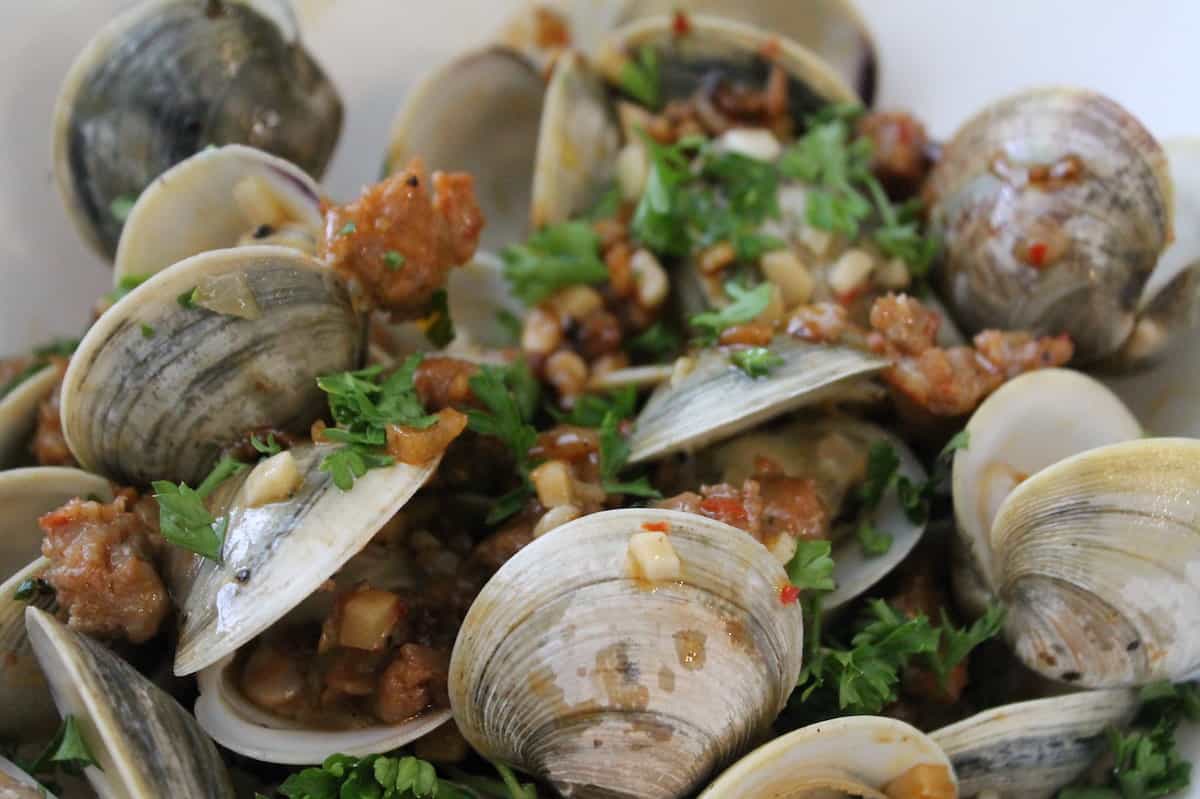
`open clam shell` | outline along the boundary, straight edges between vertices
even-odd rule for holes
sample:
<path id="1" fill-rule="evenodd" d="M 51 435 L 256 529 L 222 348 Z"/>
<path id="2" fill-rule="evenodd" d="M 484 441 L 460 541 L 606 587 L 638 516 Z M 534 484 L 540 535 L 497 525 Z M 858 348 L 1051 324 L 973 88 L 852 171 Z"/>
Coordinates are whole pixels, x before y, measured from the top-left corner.
<path id="1" fill-rule="evenodd" d="M 779 336 L 771 344 L 771 350 L 785 361 L 766 378 L 753 379 L 730 363 L 728 355 L 718 350 L 706 350 L 696 355 L 694 368 L 681 379 L 656 390 L 637 418 L 630 440 L 630 463 L 638 463 L 682 451 L 694 451 L 798 408 L 837 399 L 853 378 L 879 372 L 888 362 L 856 349 L 809 344 L 787 336 Z"/>
<path id="2" fill-rule="evenodd" d="M 978 714 L 933 732 L 930 737 L 948 755 L 958 777 L 963 796 L 976 796 L 989 789 L 1001 795 L 1034 799 L 1046 799 L 1081 776 L 1105 749 L 1105 731 L 1109 726 L 1122 727 L 1131 721 L 1138 708 L 1137 691 L 1129 689 L 1109 689 L 1068 694 L 1001 706 Z"/>
<path id="3" fill-rule="evenodd" d="M 9 799 L 56 799 L 55 795 L 50 793 L 31 776 L 15 764 L 4 757 L 0 757 L 0 795 Z"/>
<path id="4" fill-rule="evenodd" d="M 927 183 L 932 231 L 943 238 L 942 297 L 970 334 L 986 328 L 1031 330 L 1039 334 L 1070 333 L 1080 362 L 1094 362 L 1116 353 L 1134 333 L 1141 293 L 1172 235 L 1172 187 L 1163 150 L 1148 131 L 1126 110 L 1106 97 L 1080 89 L 1048 88 L 1026 91 L 994 103 L 963 125 L 946 146 Z"/>
<path id="5" fill-rule="evenodd" d="M 321 176 L 340 134 L 342 107 L 334 87 L 290 31 L 277 26 L 278 14 L 262 14 L 261 3 L 223 2 L 214 4 L 187 0 L 145 0 L 112 20 L 95 36 L 68 72 L 56 105 L 53 138 L 56 181 L 64 201 L 82 235 L 97 250 L 110 258 L 115 252 L 123 221 L 117 205 L 133 202 L 152 181 L 170 167 L 210 144 L 244 143 L 282 156 L 310 174 Z"/>
<path id="6" fill-rule="evenodd" d="M 868 716 L 855 716 L 834 719 L 800 729 L 778 738 L 748 754 L 727 770 L 700 795 L 699 799 L 772 799 L 776 797 L 845 796 L 884 797 L 883 790 L 916 767 L 944 770 L 945 784 L 951 787 L 957 786 L 954 769 L 946 755 L 930 737 L 907 724 L 891 718 Z"/>
<path id="7" fill-rule="evenodd" d="M 514 764 L 545 779 L 566 795 L 667 799 L 692 792 L 712 769 L 737 756 L 765 732 L 793 689 L 801 667 L 802 616 L 798 603 L 783 604 L 779 596 L 787 575 L 768 551 L 744 532 L 701 516 L 665 510 L 627 509 L 592 514 L 557 528 L 527 546 L 501 568 L 475 600 L 460 631 L 450 663 L 450 697 L 455 719 L 465 738 L 485 756 Z M 637 578 L 629 559 L 630 538 L 648 526 L 667 527 L 667 538 L 682 567 L 678 579 L 650 582 Z"/>
<path id="8" fill-rule="evenodd" d="M 5 578 L 0 587 L 0 708 L 0 739 L 32 740 L 52 732 L 57 719 L 46 682 L 37 663 L 27 636 L 24 618 L 26 608 L 33 605 L 47 610 L 55 605 L 53 595 L 36 594 L 28 600 L 17 600 L 16 593 L 25 581 L 39 578 L 49 566 L 49 561 L 39 557 L 42 532 L 37 524 L 38 517 L 74 498 L 93 495 L 104 501 L 111 500 L 111 487 L 102 478 L 73 469 L 53 467 L 41 467 L 0 472 L 0 572 Z"/>
<path id="9" fill-rule="evenodd" d="M 1006 383 L 982 403 L 966 425 L 970 444 L 955 454 L 952 478 L 953 503 L 960 541 L 968 564 L 956 570 L 955 579 L 962 599 L 969 592 L 970 584 L 993 569 L 990 536 L 998 509 L 1012 490 L 1029 476 L 1069 456 L 1096 447 L 1139 438 L 1143 434 L 1137 420 L 1118 398 L 1101 383 L 1079 372 L 1063 369 L 1046 369 L 1024 374 Z M 980 613 L 979 602 L 964 602 Z"/>
<path id="10" fill-rule="evenodd" d="M 1194 621 L 1200 616 L 1200 511 L 1195 500 L 1200 493 L 1200 440 L 1162 438 L 1135 440 L 1092 449 L 1049 466 L 1018 485 L 999 508 L 990 535 L 992 570 L 982 576 L 1007 609 L 1005 635 L 1018 657 L 1031 668 L 1049 678 L 1087 687 L 1120 687 L 1160 680 L 1183 680 L 1200 670 L 1200 642 Z"/>
<path id="11" fill-rule="evenodd" d="M 0 398 L 0 469 L 10 468 L 26 458 L 25 448 L 35 429 L 39 407 L 52 393 L 60 377 L 60 369 L 48 364 Z"/>
<path id="12" fill-rule="evenodd" d="M 189 713 L 122 660 L 97 643 L 68 629 L 44 611 L 30 607 L 26 615 L 27 627 L 36 655 L 50 684 L 55 703 L 63 715 L 75 715 L 81 733 L 100 766 L 86 768 L 85 774 L 102 799 L 160 799 L 173 796 L 233 799 L 234 793 L 227 771 L 213 743 L 203 733 Z"/>
<path id="13" fill-rule="evenodd" d="M 245 237 L 259 244 L 277 243 L 273 238 L 282 227 L 290 233 L 288 240 L 310 245 L 303 250 L 313 254 L 323 232 L 320 191 L 316 183 L 299 167 L 263 151 L 240 145 L 230 145 L 201 151 L 161 174 L 142 192 L 125 221 L 114 260 L 114 278 L 119 284 L 122 278 L 150 276 L 186 258 L 204 252 L 236 246 Z"/>
<path id="14" fill-rule="evenodd" d="M 358 368 L 363 347 L 363 326 L 340 279 L 313 258 L 283 247 L 245 247 L 207 252 L 182 261 L 143 283 L 106 312 L 87 334 L 72 359 L 64 381 L 61 404 L 65 437 L 75 457 L 84 467 L 125 483 L 144 485 L 156 479 L 196 483 L 206 475 L 225 448 L 250 429 L 265 427 L 305 431 L 325 408 L 325 398 L 315 382 L 319 375 Z M 244 282 L 244 296 L 236 296 L 233 310 L 221 313 L 178 299 L 221 279 Z"/>
<path id="15" fill-rule="evenodd" d="M 528 232 L 531 186 L 546 89 L 540 70 L 520 54 L 502 47 L 491 47 L 461 56 L 427 76 L 408 97 L 394 124 L 387 156 L 386 171 L 402 169 L 412 156 L 420 156 L 431 169 L 467 171 L 475 178 L 476 195 L 487 220 L 480 244 L 482 250 L 495 250 L 523 239 Z"/>

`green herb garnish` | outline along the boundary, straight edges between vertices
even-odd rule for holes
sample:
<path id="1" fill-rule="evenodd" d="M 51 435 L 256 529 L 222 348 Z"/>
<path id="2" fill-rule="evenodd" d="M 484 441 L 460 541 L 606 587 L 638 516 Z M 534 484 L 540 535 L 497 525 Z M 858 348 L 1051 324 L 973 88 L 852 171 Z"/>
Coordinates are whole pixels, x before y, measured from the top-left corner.
<path id="1" fill-rule="evenodd" d="M 731 362 L 751 378 L 760 378 L 769 376 L 772 370 L 784 364 L 784 359 L 779 355 L 764 347 L 751 347 L 733 352 L 730 357 Z"/>
<path id="2" fill-rule="evenodd" d="M 250 445 L 259 453 L 268 457 L 275 455 L 282 451 L 282 447 L 277 441 L 273 433 L 268 433 L 267 439 L 264 441 L 255 434 L 250 435 Z"/>
<path id="3" fill-rule="evenodd" d="M 123 223 L 126 221 L 136 203 L 137 198 L 129 195 L 122 195 L 113 199 L 109 205 L 109 210 L 112 217 L 118 222 Z"/>
<path id="4" fill-rule="evenodd" d="M 569 413 L 563 414 L 551 409 L 551 413 L 559 421 L 569 424 L 593 428 L 600 428 L 608 414 L 613 414 L 618 421 L 630 418 L 636 410 L 637 392 L 633 386 L 626 386 L 603 395 L 597 394 L 585 394 L 578 397 Z"/>
<path id="5" fill-rule="evenodd" d="M 531 305 L 538 303 L 556 291 L 567 286 L 582 284 L 600 284 L 608 280 L 608 270 L 600 256 L 600 240 L 588 223 L 577 221 L 546 227 L 532 235 L 525 244 L 505 248 L 502 253 L 503 272 L 515 295 L 524 302 Z"/>
<path id="6" fill-rule="evenodd" d="M 177 296 L 176 300 L 179 305 L 186 309 L 193 309 L 197 307 L 196 302 L 196 298 L 197 286 L 183 292 Z"/>
<path id="7" fill-rule="evenodd" d="M 146 323 L 140 323 L 140 331 L 143 338 L 153 338 L 156 332 L 154 327 Z"/>
<path id="8" fill-rule="evenodd" d="M 692 316 L 688 323 L 698 331 L 698 337 L 703 343 L 712 344 L 716 342 L 722 332 L 731 327 L 749 322 L 761 314 L 769 305 L 772 293 L 772 284 L 764 283 L 753 289 L 746 289 L 731 280 L 725 286 L 726 293 L 734 301 L 719 310 L 706 312 Z"/>
<path id="9" fill-rule="evenodd" d="M 632 481 L 620 482 L 619 475 L 627 463 L 630 451 L 630 446 L 627 440 L 618 430 L 619 420 L 616 412 L 611 410 L 605 414 L 600 427 L 600 468 L 603 487 L 608 494 L 620 494 L 648 498 L 658 498 L 662 495 L 652 486 L 644 475 Z"/>
<path id="10" fill-rule="evenodd" d="M 869 557 L 878 557 L 887 553 L 890 549 L 893 542 L 893 536 L 880 530 L 869 520 L 864 519 L 859 521 L 856 531 L 856 536 L 865 555 Z"/>
<path id="11" fill-rule="evenodd" d="M 679 333 L 662 321 L 658 321 L 628 342 L 628 348 L 633 352 L 645 355 L 656 362 L 664 362 L 675 356 L 680 351 L 682 344 L 682 339 Z"/>
<path id="12" fill-rule="evenodd" d="M 121 299 L 147 280 L 152 276 L 150 275 L 124 275 L 118 282 L 114 289 L 105 295 L 106 299 L 114 303 Z"/>
<path id="13" fill-rule="evenodd" d="M 227 516 L 219 519 L 212 516 L 204 505 L 204 501 L 223 481 L 247 468 L 245 464 L 225 456 L 197 488 L 193 489 L 185 483 L 175 484 L 168 481 L 154 481 L 152 485 L 159 508 L 159 523 L 163 537 L 175 545 L 217 562 L 222 562 L 222 549 L 228 522 Z"/>
<path id="14" fill-rule="evenodd" d="M 505 367 L 484 364 L 469 382 L 472 392 L 485 406 L 486 410 L 471 409 L 467 411 L 470 429 L 478 433 L 495 437 L 505 444 L 513 458 L 521 484 L 497 501 L 487 519 L 487 524 L 495 524 L 516 513 L 534 493 L 528 477 L 534 466 L 528 452 L 536 444 L 537 431 L 530 423 L 538 403 L 538 385 L 525 363 Z"/>
<path id="15" fill-rule="evenodd" d="M 657 49 L 650 45 L 643 45 L 638 51 L 635 57 L 627 60 L 620 70 L 619 85 L 624 92 L 651 110 L 657 109 L 661 101 L 661 89 Z"/>
<path id="16" fill-rule="evenodd" d="M 389 271 L 396 272 L 406 263 L 406 258 L 400 252 L 393 250 L 388 250 L 384 256 L 385 263 Z"/>
<path id="17" fill-rule="evenodd" d="M 513 313 L 506 309 L 502 309 L 496 312 L 496 321 L 503 328 L 513 343 L 519 342 L 521 338 L 523 326 L 522 321 Z"/>
<path id="18" fill-rule="evenodd" d="M 832 543 L 826 540 L 806 540 L 802 539 L 797 542 L 796 551 L 786 567 L 790 583 L 803 591 L 825 592 L 834 590 L 836 586 L 833 579 L 834 563 L 831 557 Z"/>
<path id="19" fill-rule="evenodd" d="M 425 336 L 434 346 L 440 349 L 446 347 L 453 339 L 455 335 L 455 329 L 450 314 L 448 303 L 448 292 L 444 289 L 439 289 L 433 293 L 431 315 L 426 319 Z"/>

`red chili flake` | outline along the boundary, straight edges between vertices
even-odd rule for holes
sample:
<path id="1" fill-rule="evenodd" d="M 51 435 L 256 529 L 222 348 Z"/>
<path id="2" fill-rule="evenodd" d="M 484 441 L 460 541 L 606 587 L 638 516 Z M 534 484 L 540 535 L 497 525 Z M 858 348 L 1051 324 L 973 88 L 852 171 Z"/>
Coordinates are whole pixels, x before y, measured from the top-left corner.
<path id="1" fill-rule="evenodd" d="M 672 25 L 675 36 L 683 36 L 688 35 L 691 31 L 691 22 L 687 14 L 681 11 L 676 11 L 674 15 Z"/>
<path id="2" fill-rule="evenodd" d="M 710 497 L 701 501 L 700 508 L 711 516 L 727 523 L 745 523 L 748 519 L 744 504 L 738 499 L 723 497 Z"/>
<path id="3" fill-rule="evenodd" d="M 662 522 L 644 522 L 641 526 L 643 530 L 651 532 L 660 532 L 664 533 L 668 532 L 668 523 L 664 521 Z"/>
<path id="4" fill-rule="evenodd" d="M 781 587 L 779 594 L 780 602 L 785 605 L 793 604 L 797 601 L 801 593 L 800 589 L 793 585 L 788 584 Z"/>
<path id="5" fill-rule="evenodd" d="M 1027 262 L 1036 269 L 1045 266 L 1048 249 L 1048 244 L 1041 242 L 1036 242 L 1029 245 L 1027 252 Z"/>

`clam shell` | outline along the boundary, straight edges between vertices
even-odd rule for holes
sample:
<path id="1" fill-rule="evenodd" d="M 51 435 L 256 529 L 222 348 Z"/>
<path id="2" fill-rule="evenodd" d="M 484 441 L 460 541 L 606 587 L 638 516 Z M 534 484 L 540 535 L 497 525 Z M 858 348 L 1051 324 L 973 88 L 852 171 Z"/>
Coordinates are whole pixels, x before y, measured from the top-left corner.
<path id="1" fill-rule="evenodd" d="M 1139 439 L 1089 450 L 1041 470 L 1015 488 L 998 510 L 990 535 L 992 562 L 991 587 L 1007 608 L 1005 635 L 1022 662 L 1047 677 L 1085 687 L 1115 687 L 1144 684 L 1156 680 L 1183 680 L 1200 670 L 1200 638 L 1195 635 L 1200 609 L 1200 496 L 1200 439 Z"/>
<path id="2" fill-rule="evenodd" d="M 1082 776 L 1106 748 L 1105 731 L 1109 726 L 1123 727 L 1131 721 L 1138 708 L 1137 691 L 1125 689 L 1112 689 L 1076 693 L 1006 705 L 983 712 L 931 733 L 931 738 L 948 755 L 958 777 L 963 796 L 975 796 L 986 790 L 1024 799 L 1047 799 Z"/>
<path id="3" fill-rule="evenodd" d="M 264 427 L 305 431 L 325 408 L 325 398 L 315 382 L 319 375 L 357 368 L 362 353 L 363 329 L 343 283 L 315 259 L 283 247 L 244 247 L 196 255 L 161 272 L 119 301 L 90 329 L 72 359 L 64 381 L 61 405 L 65 438 L 80 465 L 121 482 L 142 485 L 156 479 L 197 483 L 207 474 L 223 450 L 247 430 Z M 242 272 L 262 313 L 258 319 L 245 319 L 180 304 L 176 298 L 191 291 L 203 278 Z"/>
<path id="4" fill-rule="evenodd" d="M 16 765 L 4 757 L 0 757 L 0 796 L 4 796 L 10 799 L 23 799 L 27 796 L 39 799 L 56 799 L 54 794 L 49 793 L 32 777 Z M 3 777 L 7 777 L 19 787 L 32 789 L 29 794 L 15 793 L 11 796 L 5 792 L 6 786 Z"/>
<path id="5" fill-rule="evenodd" d="M 403 464 L 372 470 L 357 479 L 351 492 L 336 489 L 328 472 L 320 470 L 321 461 L 338 447 L 324 444 L 298 446 L 290 450 L 304 481 L 291 499 L 254 508 L 246 507 L 243 491 L 250 469 L 222 484 L 212 502 L 229 516 L 221 564 L 196 556 L 188 570 L 171 576 L 171 592 L 181 598 L 182 621 L 173 670 L 181 677 L 215 664 L 261 633 L 308 597 L 363 547 L 430 477 L 439 465 L 437 460 L 420 467 Z"/>
<path id="6" fill-rule="evenodd" d="M 998 509 L 1014 487 L 1036 472 L 1069 456 L 1099 446 L 1138 438 L 1143 434 L 1137 420 L 1113 393 L 1098 381 L 1079 372 L 1063 369 L 1047 369 L 1024 374 L 1006 383 L 979 406 L 965 427 L 970 437 L 968 446 L 955 454 L 952 478 L 953 501 L 956 521 L 964 551 L 977 575 L 989 574 L 993 569 L 990 536 Z M 975 582 L 972 576 L 956 574 L 956 581 Z"/>
<path id="7" fill-rule="evenodd" d="M 697 787 L 709 771 L 736 756 L 767 731 L 795 685 L 801 667 L 802 615 L 798 603 L 782 604 L 779 594 L 787 576 L 769 552 L 744 532 L 701 516 L 665 510 L 623 509 L 589 515 L 555 529 L 521 550 L 488 582 L 468 612 L 452 654 L 449 687 L 454 718 L 467 740 L 485 756 L 515 765 L 551 782 L 563 795 L 663 799 L 685 795 Z M 682 565 L 682 580 L 650 584 L 632 577 L 627 561 L 629 539 L 647 523 L 668 525 L 670 542 Z"/>
<path id="8" fill-rule="evenodd" d="M 165 797 L 208 797 L 212 799 L 233 799 L 234 792 L 220 754 L 184 708 L 101 645 L 68 629 L 44 611 L 29 607 L 26 618 L 29 635 L 62 715 L 75 715 L 81 733 L 100 766 L 85 769 L 86 776 L 102 799 L 161 799 Z"/>
<path id="9" fill-rule="evenodd" d="M 785 361 L 766 378 L 753 379 L 730 363 L 728 353 L 709 349 L 695 356 L 695 368 L 679 381 L 662 386 L 653 394 L 637 418 L 630 440 L 630 463 L 638 463 L 682 451 L 694 451 L 798 408 L 837 399 L 851 378 L 875 373 L 886 366 L 888 362 L 855 349 L 811 344 L 780 335 L 769 346 Z"/>
<path id="10" fill-rule="evenodd" d="M 51 364 L 47 365 L 0 398 L 0 469 L 9 468 L 27 458 L 26 447 L 35 429 L 39 407 L 52 393 L 60 378 L 60 371 Z"/>
<path id="11" fill-rule="evenodd" d="M 295 38 L 295 28 L 279 29 L 277 12 L 264 15 L 253 3 L 222 2 L 218 15 L 210 15 L 208 4 L 189 0 L 145 0 L 117 17 L 97 33 L 69 70 L 56 104 L 52 145 L 57 187 L 81 234 L 101 255 L 114 255 L 123 222 L 113 210 L 114 201 L 135 199 L 159 174 L 210 144 L 243 143 L 271 152 L 320 177 L 340 134 L 342 110 L 335 88 Z"/>
<path id="12" fill-rule="evenodd" d="M 50 565 L 48 560 L 38 557 L 43 534 L 36 522 L 39 516 L 56 508 L 73 498 L 94 495 L 103 501 L 111 500 L 111 487 L 102 478 L 73 469 L 54 467 L 41 467 L 0 472 L 0 527 L 5 532 L 0 542 L 0 575 L 8 575 L 0 586 L 0 708 L 0 739 L 33 740 L 53 732 L 57 719 L 47 685 L 35 658 L 26 633 L 24 617 L 26 608 L 32 604 L 47 610 L 55 605 L 54 598 L 39 595 L 28 601 L 16 600 L 15 595 L 22 582 L 40 576 Z"/>
<path id="13" fill-rule="evenodd" d="M 930 737 L 907 724 L 891 718 L 868 716 L 853 716 L 834 719 L 802 728 L 777 738 L 748 754 L 726 771 L 701 794 L 699 799 L 768 799 L 776 797 L 826 796 L 822 790 L 834 789 L 831 796 L 860 795 L 855 789 L 865 789 L 861 795 L 882 796 L 880 789 L 915 766 L 943 766 L 955 783 L 954 769 L 946 755 Z"/>
<path id="14" fill-rule="evenodd" d="M 616 157 L 620 146 L 620 133 L 608 101 L 604 84 L 578 53 L 566 52 L 556 61 L 546 93 L 538 140 L 532 192 L 531 219 L 534 228 L 561 223 L 576 217 L 592 206 L 614 174 Z"/>
<path id="15" fill-rule="evenodd" d="M 1164 152 L 1148 131 L 1122 107 L 1100 95 L 1079 89 L 1049 88 L 1026 91 L 993 104 L 964 124 L 947 145 L 927 184 L 932 231 L 944 239 L 941 294 L 959 321 L 972 333 L 985 328 L 1026 329 L 1041 334 L 1070 333 L 1080 362 L 1095 361 L 1115 353 L 1133 333 L 1139 296 L 1172 234 L 1172 190 Z M 1063 169 L 1068 175 L 1060 180 L 1031 181 L 1028 168 Z M 1034 245 L 1045 245 L 1042 265 L 1031 265 L 1022 253 Z"/>
<path id="16" fill-rule="evenodd" d="M 114 279 L 118 283 L 125 277 L 148 277 L 179 261 L 204 252 L 236 246 L 240 238 L 263 224 L 277 224 L 281 219 L 301 225 L 313 238 L 314 247 L 324 234 L 319 186 L 302 170 L 285 160 L 240 144 L 203 150 L 162 173 L 142 192 L 125 221 L 114 260 Z M 258 186 L 266 189 L 276 208 L 277 217 L 250 219 L 234 200 L 236 187 L 247 179 L 255 180 Z"/>
<path id="17" fill-rule="evenodd" d="M 461 56 L 430 74 L 411 93 L 394 122 L 385 168 L 387 172 L 400 169 L 414 156 L 422 157 L 431 169 L 468 171 L 475 179 L 476 194 L 487 221 L 479 247 L 493 251 L 524 239 L 528 229 L 531 194 L 530 177 L 533 173 L 546 86 L 537 68 L 519 53 L 502 47 L 491 47 Z"/>

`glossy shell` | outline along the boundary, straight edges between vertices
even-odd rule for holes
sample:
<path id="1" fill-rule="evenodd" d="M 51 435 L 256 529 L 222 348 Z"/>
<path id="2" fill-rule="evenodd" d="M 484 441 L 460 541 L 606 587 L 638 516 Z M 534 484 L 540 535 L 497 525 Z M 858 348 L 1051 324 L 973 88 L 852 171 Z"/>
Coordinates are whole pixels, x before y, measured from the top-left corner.
<path id="1" fill-rule="evenodd" d="M 725 772 L 700 795 L 699 799 L 771 799 L 791 797 L 864 795 L 878 797 L 885 786 L 914 767 L 929 766 L 944 768 L 952 784 L 956 784 L 954 771 L 945 753 L 925 734 L 905 723 L 891 718 L 868 716 L 851 716 L 811 725 L 774 739 L 743 758 Z"/>
<path id="2" fill-rule="evenodd" d="M 625 509 L 584 516 L 537 539 L 504 564 L 475 600 L 460 631 L 451 660 L 450 697 L 455 719 L 466 739 L 485 756 L 514 764 L 548 781 L 564 795 L 663 799 L 685 795 L 699 786 L 710 771 L 740 754 L 768 730 L 794 686 L 801 667 L 802 614 L 798 603 L 783 604 L 779 596 L 787 576 L 767 550 L 742 531 L 696 515 L 663 510 Z M 634 576 L 627 561 L 629 539 L 647 524 L 667 524 L 669 540 L 682 565 L 680 581 L 649 583 Z"/>
<path id="3" fill-rule="evenodd" d="M 313 179 L 297 166 L 260 150 L 237 144 L 204 150 L 184 160 L 156 178 L 139 197 L 125 222 L 114 259 L 114 279 L 119 285 L 122 278 L 148 277 L 188 257 L 212 250 L 235 247 L 243 237 L 252 238 L 255 230 L 264 225 L 276 230 L 285 225 L 301 230 L 312 242 L 306 251 L 313 255 L 323 234 L 320 191 Z M 266 235 L 255 243 L 272 244 Z"/>
<path id="4" fill-rule="evenodd" d="M 0 398 L 0 469 L 10 468 L 27 459 L 28 455 L 26 448 L 36 428 L 38 411 L 41 403 L 51 395 L 61 375 L 60 370 L 52 364 L 48 364 Z"/>
<path id="5" fill-rule="evenodd" d="M 320 177 L 340 134 L 342 110 L 335 88 L 290 31 L 279 28 L 277 15 L 262 14 L 260 4 L 190 0 L 145 0 L 114 19 L 94 37 L 69 71 L 55 107 L 53 155 L 58 188 L 82 235 L 100 253 L 112 257 L 123 225 L 115 206 L 133 201 L 160 173 L 211 144 L 243 143 L 274 153 Z"/>
<path id="6" fill-rule="evenodd" d="M 1107 748 L 1105 733 L 1109 727 L 1122 728 L 1131 721 L 1138 707 L 1137 692 L 1128 688 L 1075 693 L 1001 706 L 978 714 L 931 733 L 932 740 L 945 751 L 954 766 L 963 796 L 975 796 L 987 790 L 1022 799 L 1047 799 L 1082 776 Z"/>
<path id="7" fill-rule="evenodd" d="M 728 353 L 710 349 L 696 355 L 693 369 L 679 380 L 662 386 L 653 394 L 637 418 L 630 440 L 632 464 L 683 451 L 694 451 L 796 409 L 837 399 L 855 377 L 873 374 L 886 366 L 887 362 L 855 349 L 808 344 L 788 336 L 779 336 L 769 347 L 785 361 L 766 378 L 752 379 L 730 362 Z"/>
<path id="8" fill-rule="evenodd" d="M 364 334 L 343 282 L 313 258 L 282 247 L 244 247 L 203 253 L 174 265 L 132 291 L 101 317 L 79 345 L 66 374 L 61 403 L 65 437 L 80 464 L 120 482 L 143 485 L 158 478 L 195 484 L 207 474 L 224 449 L 249 430 L 261 427 L 306 431 L 325 408 L 325 396 L 315 383 L 319 375 L 358 368 Z M 261 314 L 254 320 L 183 305 L 177 300 L 211 277 L 238 273 L 243 274 Z"/>
<path id="9" fill-rule="evenodd" d="M 29 608 L 26 618 L 29 635 L 61 715 L 75 715 L 81 734 L 100 766 L 84 769 L 87 778 L 102 799 L 161 799 L 168 796 L 232 799 L 235 794 L 218 750 L 184 709 L 125 662 L 98 643 L 72 631 L 39 608 Z"/>
<path id="10" fill-rule="evenodd" d="M 967 122 L 945 146 L 926 188 L 933 232 L 944 239 L 941 292 L 957 320 L 973 333 L 985 328 L 1028 329 L 1040 334 L 1070 333 L 1080 362 L 1095 361 L 1115 353 L 1133 333 L 1141 293 L 1172 235 L 1172 192 L 1165 153 L 1148 131 L 1122 107 L 1102 96 L 1084 90 L 1053 88 L 1028 91 L 997 102 Z"/>

